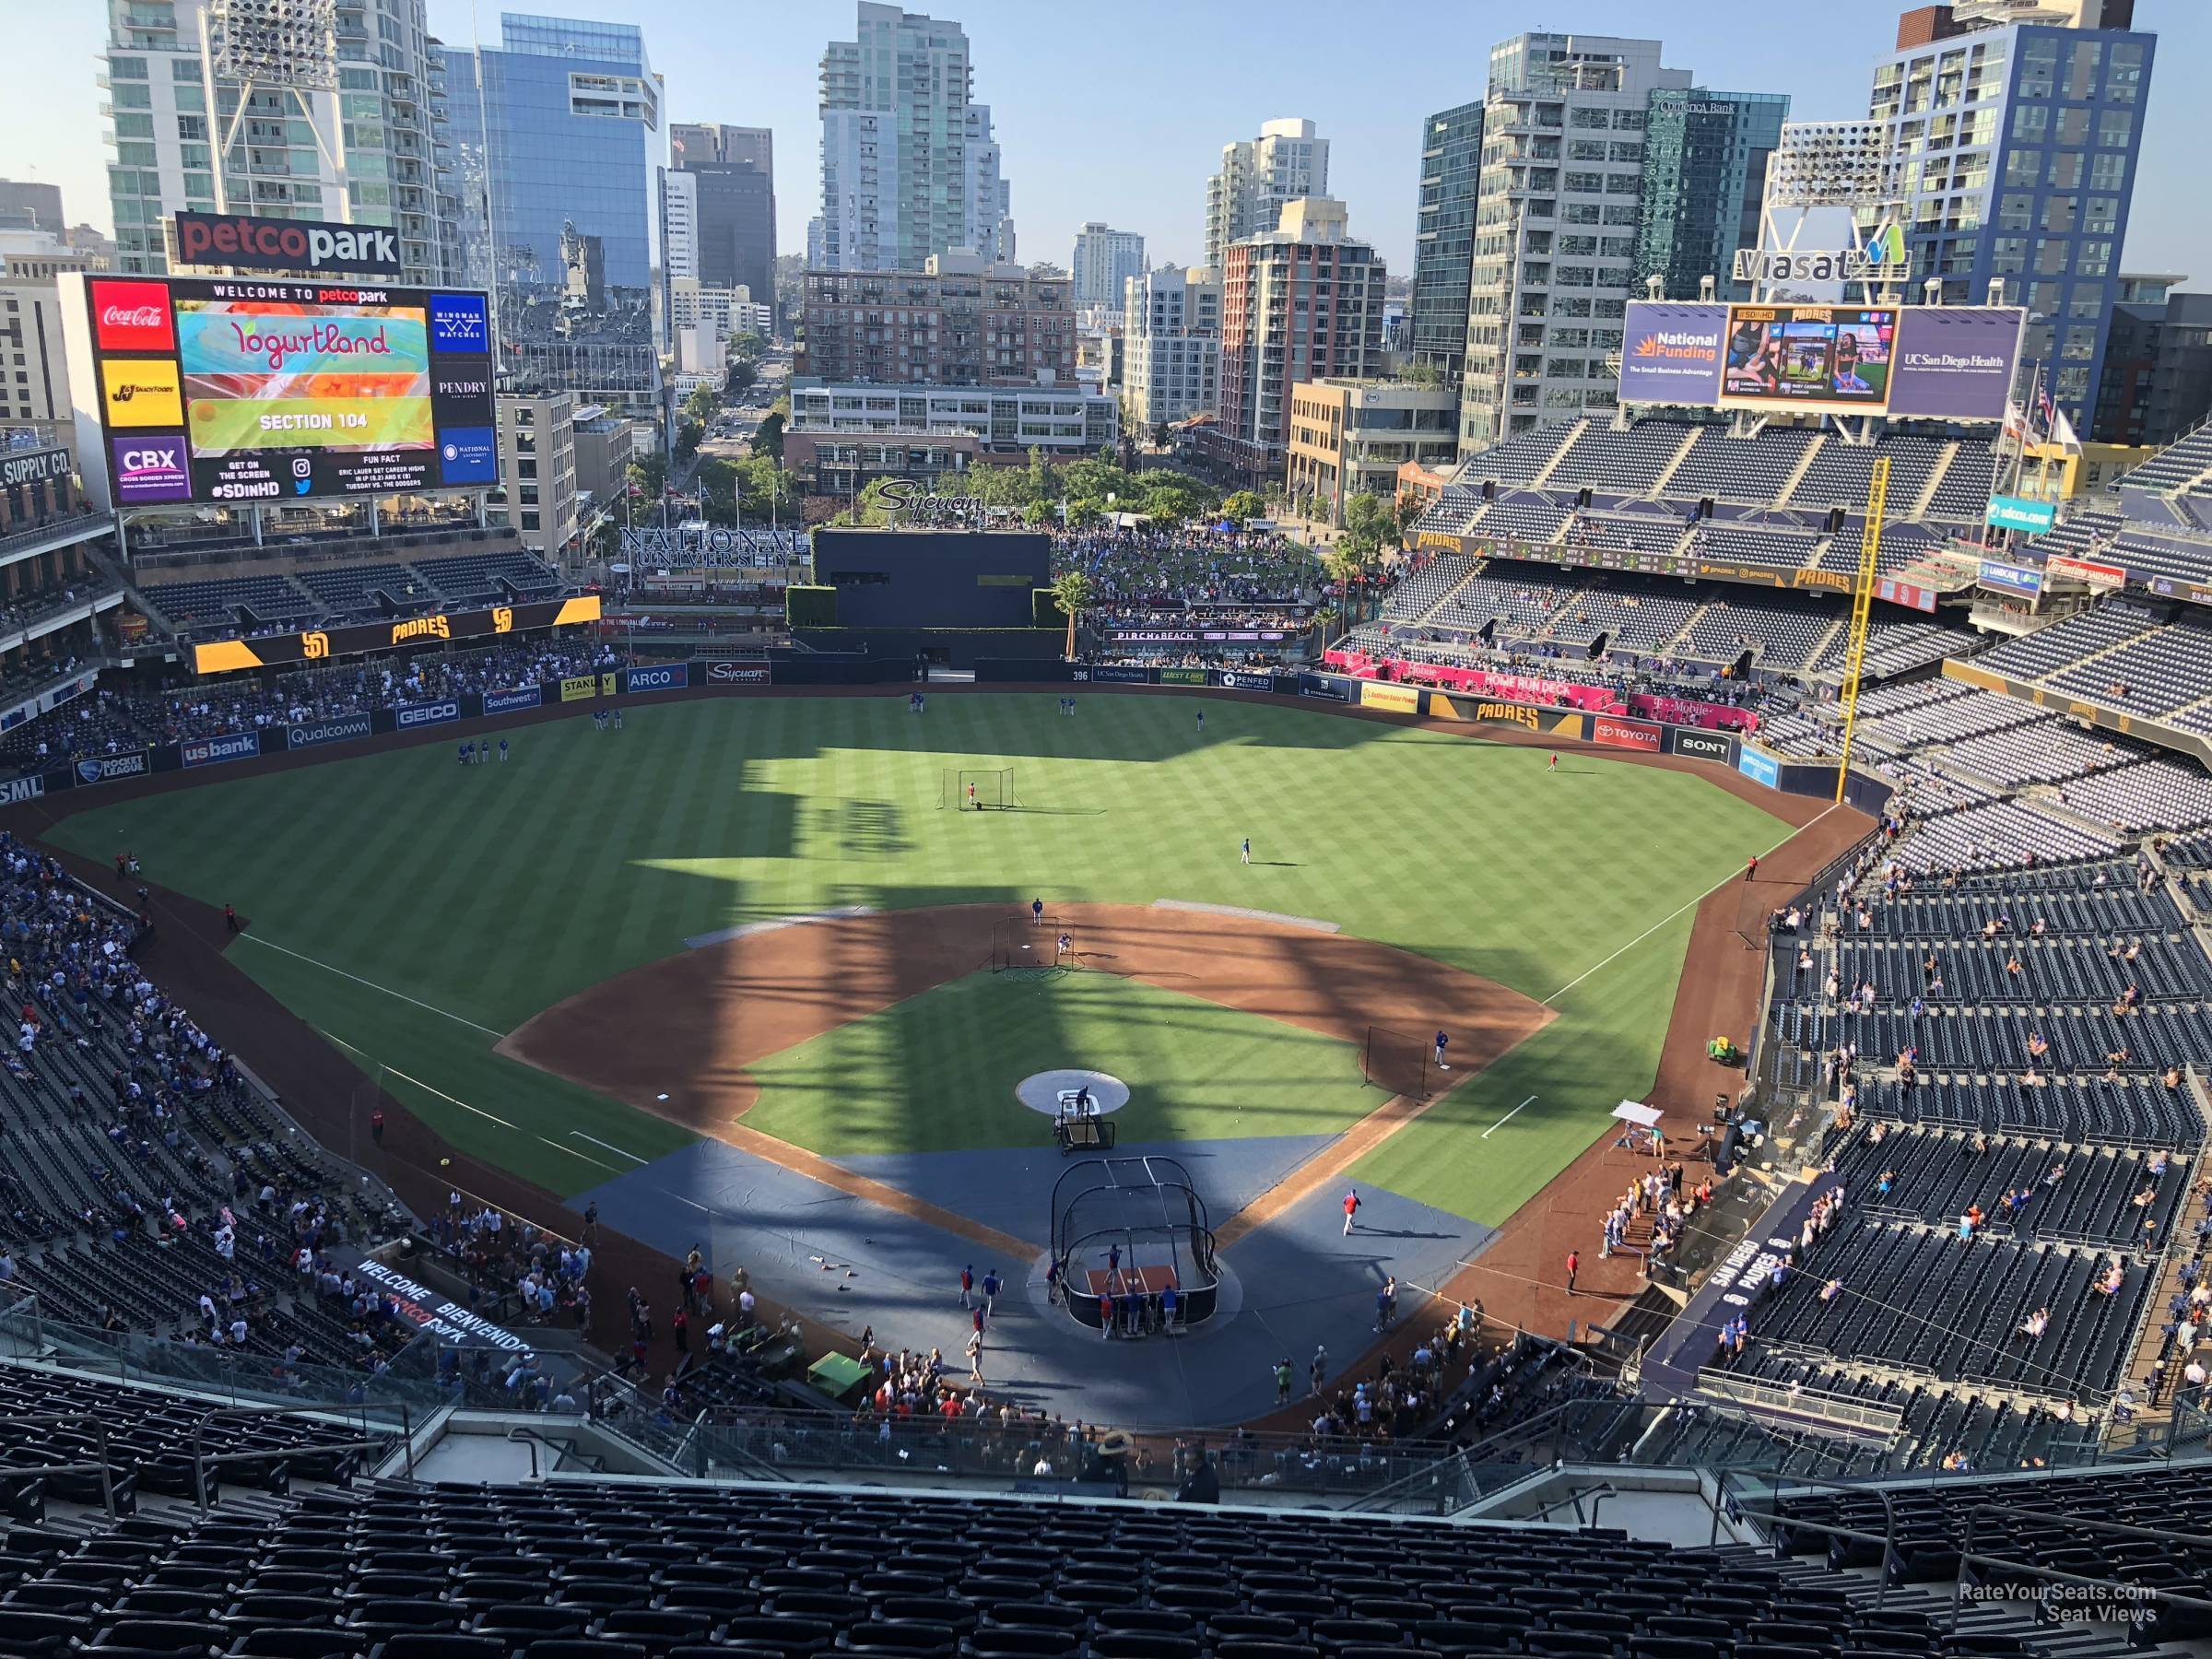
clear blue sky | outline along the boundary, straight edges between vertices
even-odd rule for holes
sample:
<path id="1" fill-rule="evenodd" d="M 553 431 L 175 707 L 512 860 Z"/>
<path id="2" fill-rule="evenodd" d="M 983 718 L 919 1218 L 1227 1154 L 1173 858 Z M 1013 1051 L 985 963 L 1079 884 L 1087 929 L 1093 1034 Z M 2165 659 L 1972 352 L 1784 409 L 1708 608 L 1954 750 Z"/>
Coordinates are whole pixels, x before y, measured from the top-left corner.
<path id="1" fill-rule="evenodd" d="M 971 40 L 979 99 L 994 106 L 1023 259 L 1067 263 L 1077 226 L 1091 218 L 1144 233 L 1153 259 L 1190 262 L 1199 254 L 1205 184 L 1223 146 L 1275 116 L 1310 116 L 1332 143 L 1332 193 L 1348 202 L 1353 231 L 1377 243 L 1394 272 L 1410 271 L 1419 123 L 1425 113 L 1480 96 L 1490 44 L 1526 28 L 1662 37 L 1667 60 L 1716 88 L 1788 92 L 1794 119 L 1863 115 L 1873 58 L 1892 46 L 1899 5 L 1889 0 L 1465 0 L 1456 5 L 1284 0 L 1256 6 L 1223 0 L 942 0 L 919 8 L 961 22 Z M 771 126 L 776 134 L 780 251 L 801 252 L 817 187 L 817 64 L 824 42 L 853 33 L 851 0 L 542 0 L 512 8 L 637 22 L 666 86 L 670 118 Z M 69 215 L 110 229 L 94 75 L 106 28 L 99 0 L 0 0 L 0 14 L 11 17 L 9 96 L 0 101 L 0 175 L 61 183 Z M 2137 25 L 2161 36 L 2125 260 L 2130 270 L 2178 270 L 2212 288 L 2212 216 L 2201 214 L 2204 118 L 2198 100 L 2212 76 L 2212 5 L 2204 0 L 2137 0 Z M 429 0 L 431 29 L 451 43 L 497 40 L 499 6 L 493 0 Z"/>

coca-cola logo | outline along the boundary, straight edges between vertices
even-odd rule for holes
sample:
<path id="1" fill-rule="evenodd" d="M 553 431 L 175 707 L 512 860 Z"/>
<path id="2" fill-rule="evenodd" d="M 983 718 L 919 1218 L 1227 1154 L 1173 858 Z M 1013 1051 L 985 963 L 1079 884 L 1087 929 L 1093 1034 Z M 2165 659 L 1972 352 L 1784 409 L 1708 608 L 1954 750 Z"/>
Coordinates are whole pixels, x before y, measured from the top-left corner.
<path id="1" fill-rule="evenodd" d="M 173 351 L 174 347 L 173 314 L 169 286 L 160 281 L 99 279 L 89 282 L 88 303 L 95 324 L 96 344 L 102 351 L 116 352 Z"/>

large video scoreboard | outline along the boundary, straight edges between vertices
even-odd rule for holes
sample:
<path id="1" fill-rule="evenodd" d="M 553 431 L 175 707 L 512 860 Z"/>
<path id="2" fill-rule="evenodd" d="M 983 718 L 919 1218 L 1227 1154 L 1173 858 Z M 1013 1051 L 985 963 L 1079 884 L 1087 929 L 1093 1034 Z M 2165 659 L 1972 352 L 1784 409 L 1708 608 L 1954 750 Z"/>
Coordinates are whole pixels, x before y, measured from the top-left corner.
<path id="1" fill-rule="evenodd" d="M 114 506 L 226 505 L 492 487 L 499 477 L 487 297 L 477 292 L 395 288 L 350 280 L 81 276 L 82 306 L 65 307 L 80 438 L 94 419 Z M 88 478 L 98 470 L 84 448 Z"/>

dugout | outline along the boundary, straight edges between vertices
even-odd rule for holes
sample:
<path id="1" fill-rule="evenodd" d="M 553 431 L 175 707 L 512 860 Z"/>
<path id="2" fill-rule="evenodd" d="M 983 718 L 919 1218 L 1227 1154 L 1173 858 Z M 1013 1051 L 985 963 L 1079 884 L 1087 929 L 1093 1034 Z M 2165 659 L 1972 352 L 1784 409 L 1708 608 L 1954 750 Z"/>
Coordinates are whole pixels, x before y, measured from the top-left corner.
<path id="1" fill-rule="evenodd" d="M 1051 1215 L 1051 1247 L 1069 1292 L 1065 1304 L 1077 1322 L 1096 1331 L 1101 1325 L 1100 1289 L 1112 1289 L 1117 1303 L 1117 1327 L 1127 1335 L 1154 1335 L 1203 1324 L 1217 1312 L 1219 1289 L 1215 1241 L 1206 1207 L 1179 1160 L 1159 1155 L 1087 1159 L 1069 1168 L 1054 1184 Z M 1172 1325 L 1165 1319 L 1161 1290 L 1171 1285 L 1176 1290 Z"/>
<path id="2" fill-rule="evenodd" d="M 1050 585 L 1050 538 L 1041 532 L 823 527 L 814 533 L 816 583 L 836 590 L 836 626 L 842 629 L 1029 629 L 1033 626 L 1032 592 Z"/>

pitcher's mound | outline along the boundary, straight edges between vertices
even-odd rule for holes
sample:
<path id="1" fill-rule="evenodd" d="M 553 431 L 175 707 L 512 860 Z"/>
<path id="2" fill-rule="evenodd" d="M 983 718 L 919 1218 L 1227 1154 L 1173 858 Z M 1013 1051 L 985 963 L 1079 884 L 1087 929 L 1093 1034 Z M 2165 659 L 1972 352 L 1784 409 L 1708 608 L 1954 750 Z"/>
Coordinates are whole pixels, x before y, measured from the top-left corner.
<path id="1" fill-rule="evenodd" d="M 1075 1069 L 1056 1069 L 1035 1074 L 1019 1081 L 1015 1089 L 1018 1100 L 1031 1111 L 1055 1117 L 1059 1111 L 1059 1095 L 1063 1090 L 1089 1089 L 1089 1111 L 1101 1116 L 1124 1106 L 1131 1097 L 1129 1088 L 1119 1079 L 1102 1072 Z"/>

